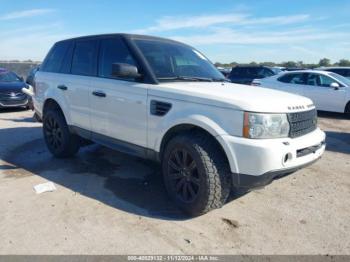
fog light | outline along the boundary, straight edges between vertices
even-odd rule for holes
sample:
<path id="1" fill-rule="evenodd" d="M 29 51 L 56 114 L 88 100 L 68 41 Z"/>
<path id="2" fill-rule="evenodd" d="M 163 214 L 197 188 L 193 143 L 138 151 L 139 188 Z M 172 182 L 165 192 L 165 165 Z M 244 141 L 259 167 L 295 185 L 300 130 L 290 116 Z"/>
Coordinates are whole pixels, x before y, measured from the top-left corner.
<path id="1" fill-rule="evenodd" d="M 292 155 L 293 154 L 289 153 L 285 155 L 283 159 L 283 162 L 284 164 L 292 160 Z"/>

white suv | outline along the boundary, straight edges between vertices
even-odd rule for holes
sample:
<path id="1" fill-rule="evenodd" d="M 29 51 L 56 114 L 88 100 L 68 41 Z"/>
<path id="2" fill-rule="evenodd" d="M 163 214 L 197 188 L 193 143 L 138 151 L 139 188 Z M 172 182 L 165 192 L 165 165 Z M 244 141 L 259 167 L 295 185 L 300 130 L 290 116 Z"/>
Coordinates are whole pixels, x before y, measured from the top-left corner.
<path id="1" fill-rule="evenodd" d="M 229 83 L 204 55 L 190 46 L 166 39 L 138 35 L 115 34 L 111 35 L 89 36 L 57 42 L 50 51 L 35 77 L 34 104 L 36 112 L 43 120 L 43 134 L 49 150 L 57 157 L 68 157 L 77 153 L 84 138 L 126 153 L 158 161 L 161 165 L 165 185 L 170 196 L 183 210 L 192 215 L 199 215 L 224 204 L 232 188 L 250 189 L 268 184 L 275 178 L 292 172 L 317 160 L 325 150 L 325 134 L 317 126 L 317 117 L 315 108 L 310 99 L 278 91 Z"/>

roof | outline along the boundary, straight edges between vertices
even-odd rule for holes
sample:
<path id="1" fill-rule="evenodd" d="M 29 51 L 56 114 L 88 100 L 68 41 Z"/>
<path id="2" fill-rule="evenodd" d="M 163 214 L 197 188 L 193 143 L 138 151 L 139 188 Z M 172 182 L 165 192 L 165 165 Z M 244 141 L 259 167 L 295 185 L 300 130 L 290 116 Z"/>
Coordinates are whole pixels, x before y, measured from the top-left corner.
<path id="1" fill-rule="evenodd" d="M 316 73 L 326 75 L 332 74 L 334 72 L 321 70 L 319 69 L 320 70 L 314 69 L 306 69 L 308 70 L 304 70 L 288 71 L 284 71 L 283 74 L 287 74 L 300 73 Z"/>
<path id="2" fill-rule="evenodd" d="M 275 68 L 275 67 L 260 65 L 251 65 L 247 64 L 249 65 L 237 65 L 232 67 L 232 69 L 239 68 L 266 68 L 270 69 Z"/>
<path id="3" fill-rule="evenodd" d="M 72 38 L 59 41 L 58 42 L 68 41 L 72 40 L 89 39 L 102 38 L 119 36 L 131 39 L 137 39 L 154 40 L 171 42 L 179 44 L 186 45 L 186 44 L 173 40 L 166 38 L 159 37 L 155 36 L 145 35 L 136 34 L 118 33 L 112 33 L 110 34 L 105 34 L 89 35 Z"/>
<path id="4" fill-rule="evenodd" d="M 321 67 L 315 68 L 319 70 L 334 69 L 350 69 L 350 67 L 335 66 L 330 66 L 332 67 Z"/>

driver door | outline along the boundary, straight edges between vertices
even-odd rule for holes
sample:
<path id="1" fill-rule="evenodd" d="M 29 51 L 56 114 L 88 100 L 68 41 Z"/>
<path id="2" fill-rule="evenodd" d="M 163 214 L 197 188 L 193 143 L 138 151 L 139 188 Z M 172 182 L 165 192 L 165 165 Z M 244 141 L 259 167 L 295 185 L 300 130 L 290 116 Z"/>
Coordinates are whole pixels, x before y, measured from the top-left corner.
<path id="1" fill-rule="evenodd" d="M 321 74 L 313 73 L 309 73 L 307 77 L 306 85 L 304 87 L 304 95 L 312 100 L 318 110 L 338 112 L 343 112 L 344 110 L 345 90 L 336 80 L 328 76 Z M 339 88 L 330 87 L 332 83 L 337 83 L 339 84 Z"/>

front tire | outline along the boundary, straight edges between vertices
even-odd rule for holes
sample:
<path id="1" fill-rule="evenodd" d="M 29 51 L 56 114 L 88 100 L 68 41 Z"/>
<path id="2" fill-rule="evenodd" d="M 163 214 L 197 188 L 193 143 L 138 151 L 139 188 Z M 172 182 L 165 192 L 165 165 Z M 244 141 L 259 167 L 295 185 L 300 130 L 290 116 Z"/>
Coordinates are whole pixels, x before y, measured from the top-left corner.
<path id="1" fill-rule="evenodd" d="M 55 157 L 60 158 L 65 158 L 70 157 L 74 155 L 79 151 L 80 145 L 80 139 L 77 135 L 70 133 L 68 126 L 64 117 L 62 113 L 59 110 L 51 109 L 45 113 L 43 120 L 43 132 L 45 141 L 47 146 L 49 150 Z"/>
<path id="2" fill-rule="evenodd" d="M 220 208 L 226 201 L 229 195 L 231 188 L 231 183 L 228 164 L 222 151 L 212 137 L 206 134 L 198 133 L 188 133 L 186 134 L 177 136 L 172 139 L 165 148 L 164 155 L 162 162 L 162 168 L 165 185 L 169 195 L 176 204 L 189 215 L 194 216 L 198 216 L 206 213 L 213 209 Z"/>
<path id="3" fill-rule="evenodd" d="M 350 119 L 350 101 L 349 101 L 346 106 L 345 108 L 345 112 L 344 110 L 346 116 L 348 116 L 346 117 Z"/>

